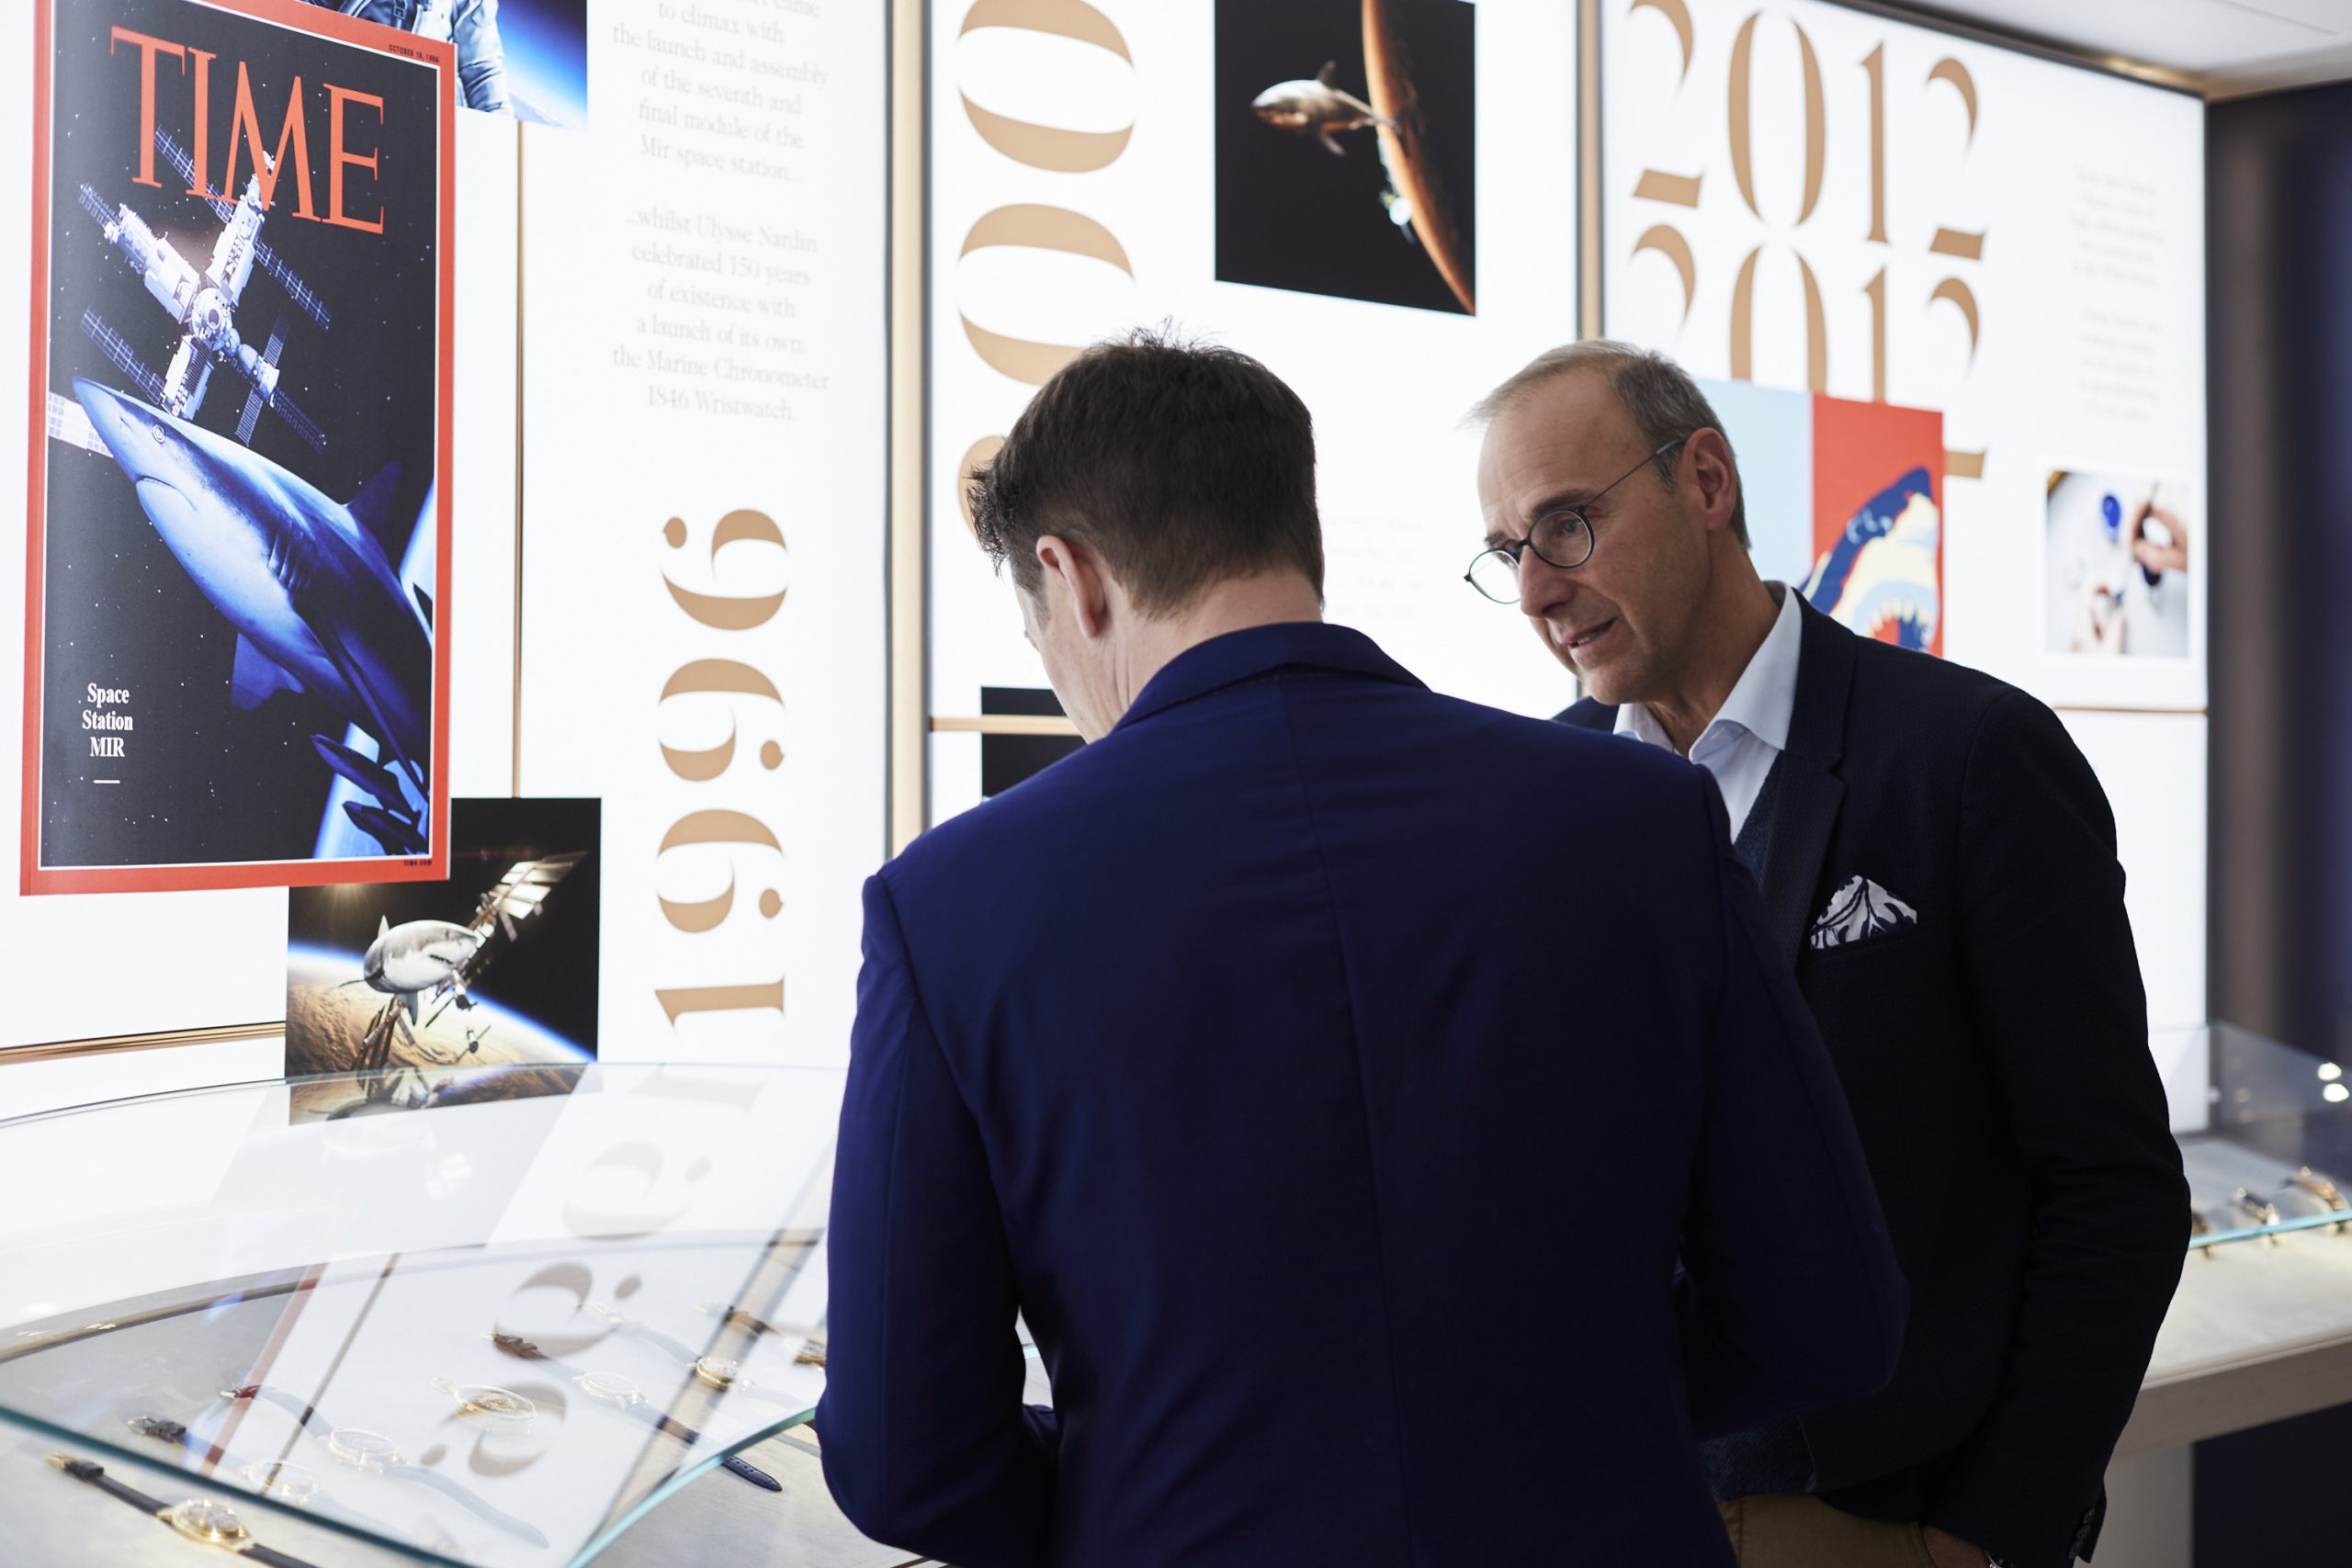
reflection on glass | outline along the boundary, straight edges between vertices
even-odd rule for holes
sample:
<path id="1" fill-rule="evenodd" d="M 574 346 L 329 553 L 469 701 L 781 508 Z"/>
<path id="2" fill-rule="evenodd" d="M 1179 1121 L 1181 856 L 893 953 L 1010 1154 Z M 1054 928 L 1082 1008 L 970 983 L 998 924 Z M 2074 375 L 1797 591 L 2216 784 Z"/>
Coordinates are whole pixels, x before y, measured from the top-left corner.
<path id="1" fill-rule="evenodd" d="M 78 1462 L 179 1473 L 223 1507 L 277 1509 L 305 1529 L 375 1541 L 407 1560 L 538 1568 L 585 1562 L 684 1481 L 718 1464 L 765 1490 L 779 1484 L 732 1451 L 808 1418 L 822 1385 L 824 1233 L 842 1074 L 833 1070 L 594 1066 L 553 1096 L 540 1081 L 470 1073 L 462 1099 L 321 1117 L 370 1102 L 347 1075 L 151 1098 L 0 1123 L 0 1168 L 60 1172 L 48 1201 L 0 1211 L 0 1431 L 22 1426 Z M 40 1509 L 87 1509 L 107 1500 L 66 1475 L 36 1495 Z"/>

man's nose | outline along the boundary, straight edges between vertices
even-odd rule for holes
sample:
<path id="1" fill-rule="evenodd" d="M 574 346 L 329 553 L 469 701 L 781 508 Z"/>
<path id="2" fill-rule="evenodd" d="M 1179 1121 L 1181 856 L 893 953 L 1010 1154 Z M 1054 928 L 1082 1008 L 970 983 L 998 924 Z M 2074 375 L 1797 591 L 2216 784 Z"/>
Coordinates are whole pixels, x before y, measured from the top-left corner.
<path id="1" fill-rule="evenodd" d="M 1519 564 L 1520 608 L 1532 618 L 1547 619 L 1555 612 L 1568 608 L 1579 589 L 1574 572 L 1546 561 L 1532 548 L 1522 550 Z"/>

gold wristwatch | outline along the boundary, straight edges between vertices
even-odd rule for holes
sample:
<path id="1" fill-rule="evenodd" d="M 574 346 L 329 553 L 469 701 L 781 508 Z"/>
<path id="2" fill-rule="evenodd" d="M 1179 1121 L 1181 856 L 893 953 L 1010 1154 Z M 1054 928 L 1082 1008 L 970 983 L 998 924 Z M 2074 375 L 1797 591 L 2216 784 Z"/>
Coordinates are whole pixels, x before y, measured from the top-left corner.
<path id="1" fill-rule="evenodd" d="M 167 1505 L 108 1476 L 100 1463 L 51 1452 L 46 1461 L 74 1479 L 85 1483 L 154 1517 L 188 1540 L 220 1548 L 271 1568 L 313 1568 L 308 1562 L 259 1544 L 250 1529 L 229 1506 L 209 1498 L 198 1497 Z"/>

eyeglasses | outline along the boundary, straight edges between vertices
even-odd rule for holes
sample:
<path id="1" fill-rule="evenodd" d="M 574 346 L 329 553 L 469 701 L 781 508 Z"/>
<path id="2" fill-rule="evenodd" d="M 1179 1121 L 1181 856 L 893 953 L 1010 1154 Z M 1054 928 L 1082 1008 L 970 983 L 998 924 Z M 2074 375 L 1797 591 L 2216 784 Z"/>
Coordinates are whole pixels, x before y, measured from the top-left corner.
<path id="1" fill-rule="evenodd" d="M 1521 602 L 1520 581 L 1522 553 L 1531 550 L 1544 562 L 1562 570 L 1574 570 L 1590 558 L 1595 545 L 1594 528 L 1584 511 L 1640 471 L 1685 443 L 1687 435 L 1665 442 L 1634 466 L 1579 505 L 1557 508 L 1540 515 L 1524 538 L 1486 549 L 1474 558 L 1464 579 L 1491 602 L 1515 605 Z"/>

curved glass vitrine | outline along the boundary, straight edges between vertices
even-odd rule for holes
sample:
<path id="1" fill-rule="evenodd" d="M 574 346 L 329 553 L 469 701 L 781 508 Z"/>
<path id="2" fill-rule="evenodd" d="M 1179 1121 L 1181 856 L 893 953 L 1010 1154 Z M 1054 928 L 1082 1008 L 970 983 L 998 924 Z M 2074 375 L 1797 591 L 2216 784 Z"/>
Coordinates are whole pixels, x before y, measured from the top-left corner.
<path id="1" fill-rule="evenodd" d="M 57 1551 L 32 1561 L 173 1561 L 188 1541 L 321 1564 L 405 1561 L 539 1568 L 594 1559 L 687 1483 L 741 1492 L 736 1509 L 790 1508 L 786 1481 L 739 1452 L 806 1422 L 822 1387 L 825 1228 L 841 1074 L 835 1069 L 602 1066 L 479 1069 L 390 1085 L 357 1074 L 286 1080 L 134 1100 L 0 1122 L 0 1169 L 12 1201 L 0 1208 L 0 1465 L 19 1542 L 28 1529 Z M 175 1518 L 143 1517 L 123 1488 L 170 1511 Z M 96 1552 L 129 1526 L 144 1546 Z M 811 1460 L 788 1479 L 803 1494 L 817 1475 Z"/>
<path id="2" fill-rule="evenodd" d="M 2187 1056 L 2201 1059 L 2207 1086 L 2204 1126 L 2177 1134 L 2191 1190 L 2190 1249 L 2210 1258 L 2245 1242 L 2278 1247 L 2299 1233 L 2336 1239 L 2352 1249 L 2352 1083 L 2341 1064 L 2296 1050 L 2227 1023 L 2200 1027 Z"/>

